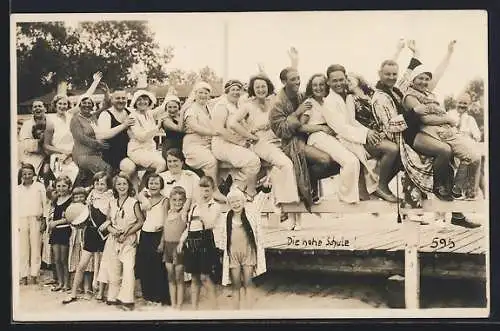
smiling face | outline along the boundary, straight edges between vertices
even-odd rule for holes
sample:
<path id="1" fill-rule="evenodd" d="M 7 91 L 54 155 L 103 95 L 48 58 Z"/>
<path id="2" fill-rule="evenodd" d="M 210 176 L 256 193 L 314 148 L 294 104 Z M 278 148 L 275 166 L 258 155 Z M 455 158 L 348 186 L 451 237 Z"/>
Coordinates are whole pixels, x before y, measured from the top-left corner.
<path id="1" fill-rule="evenodd" d="M 152 195 L 156 195 L 160 193 L 161 189 L 161 180 L 159 177 L 155 176 L 148 179 L 147 186 L 147 188 L 151 194 Z"/>
<path id="2" fill-rule="evenodd" d="M 35 118 L 39 118 L 43 116 L 45 114 L 46 110 L 44 105 L 42 101 L 34 101 L 32 105 L 32 113 Z"/>
<path id="3" fill-rule="evenodd" d="M 397 81 L 398 77 L 398 66 L 393 64 L 388 64 L 383 66 L 381 70 L 379 72 L 379 77 L 381 82 L 386 86 L 390 88 L 394 87 Z"/>
<path id="4" fill-rule="evenodd" d="M 170 198 L 170 203 L 174 211 L 180 211 L 183 207 L 186 200 L 186 198 L 181 194 L 173 194 Z"/>
<path id="5" fill-rule="evenodd" d="M 429 75 L 425 73 L 422 73 L 418 75 L 413 79 L 413 84 L 418 90 L 425 91 L 427 88 L 431 79 Z"/>
<path id="6" fill-rule="evenodd" d="M 196 102 L 203 106 L 208 102 L 209 98 L 209 92 L 207 89 L 201 88 L 195 92 L 195 96 Z"/>
<path id="7" fill-rule="evenodd" d="M 167 165 L 167 169 L 173 174 L 179 174 L 182 170 L 182 165 L 183 167 L 182 160 L 172 155 L 167 155 L 166 161 Z"/>
<path id="8" fill-rule="evenodd" d="M 266 98 L 268 96 L 269 92 L 268 86 L 265 80 L 260 79 L 256 79 L 253 84 L 253 87 L 255 95 L 257 98 L 262 99 Z"/>
<path id="9" fill-rule="evenodd" d="M 125 91 L 115 91 L 112 96 L 111 100 L 112 104 L 116 110 L 122 110 L 125 108 L 127 101 L 127 97 Z"/>
<path id="10" fill-rule="evenodd" d="M 312 79 L 311 85 L 312 89 L 313 97 L 321 98 L 325 97 L 327 89 L 326 79 L 322 76 L 317 76 Z"/>
<path id="11" fill-rule="evenodd" d="M 108 189 L 106 179 L 107 178 L 104 177 L 97 180 L 94 182 L 94 188 L 97 192 L 102 193 L 106 191 Z"/>
<path id="12" fill-rule="evenodd" d="M 57 101 L 55 105 L 56 113 L 60 115 L 64 114 L 68 109 L 69 105 L 69 102 L 67 98 L 63 97 Z"/>
<path id="13" fill-rule="evenodd" d="M 84 98 L 80 103 L 80 110 L 83 116 L 88 116 L 90 115 L 94 105 L 91 99 L 89 98 Z"/>
<path id="14" fill-rule="evenodd" d="M 244 201 L 239 197 L 233 196 L 228 198 L 228 203 L 232 211 L 233 210 L 235 213 L 240 214 L 244 207 Z"/>
<path id="15" fill-rule="evenodd" d="M 328 80 L 328 84 L 331 89 L 336 93 L 338 94 L 342 94 L 345 92 L 347 85 L 347 79 L 345 73 L 339 70 L 338 71 L 334 71 L 329 74 Z"/>
<path id="16" fill-rule="evenodd" d="M 69 186 L 66 182 L 59 180 L 61 181 L 57 181 L 55 186 L 56 192 L 58 196 L 65 196 L 69 194 L 70 187 Z"/>
<path id="17" fill-rule="evenodd" d="M 21 172 L 21 175 L 23 183 L 27 185 L 31 185 L 33 183 L 35 174 L 33 170 L 29 169 L 23 168 Z"/>
<path id="18" fill-rule="evenodd" d="M 178 103 L 174 101 L 171 101 L 167 103 L 165 107 L 168 114 L 171 118 L 175 118 L 179 113 L 180 108 Z"/>
<path id="19" fill-rule="evenodd" d="M 141 95 L 143 96 L 139 96 L 136 101 L 135 104 L 136 109 L 140 111 L 146 111 L 149 107 L 151 103 L 151 101 L 149 97 L 145 95 Z"/>
<path id="20" fill-rule="evenodd" d="M 238 86 L 233 86 L 231 87 L 230 87 L 228 92 L 227 95 L 228 100 L 234 103 L 236 103 L 240 97 L 241 95 L 241 88 Z"/>
<path id="21" fill-rule="evenodd" d="M 460 96 L 457 101 L 457 111 L 461 114 L 465 112 L 469 109 L 471 102 L 471 98 L 469 94 L 465 93 Z"/>
<path id="22" fill-rule="evenodd" d="M 200 196 L 203 201 L 208 201 L 212 198 L 214 190 L 211 186 L 199 186 Z"/>
<path id="23" fill-rule="evenodd" d="M 286 89 L 292 92 L 298 93 L 300 85 L 300 78 L 299 73 L 295 70 L 289 70 L 287 73 L 286 77 L 285 86 Z"/>
<path id="24" fill-rule="evenodd" d="M 115 185 L 115 190 L 119 193 L 117 194 L 122 197 L 128 195 L 129 186 L 128 182 L 125 178 L 121 177 L 118 177 L 116 180 Z"/>

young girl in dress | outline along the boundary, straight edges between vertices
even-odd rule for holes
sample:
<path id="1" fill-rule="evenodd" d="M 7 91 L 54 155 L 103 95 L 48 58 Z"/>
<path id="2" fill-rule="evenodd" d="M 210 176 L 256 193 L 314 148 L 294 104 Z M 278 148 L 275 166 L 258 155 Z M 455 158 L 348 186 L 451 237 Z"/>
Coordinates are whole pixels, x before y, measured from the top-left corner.
<path id="1" fill-rule="evenodd" d="M 80 224 L 76 226 L 72 224 L 71 226 L 72 232 L 70 238 L 68 265 L 70 275 L 73 280 L 73 285 L 77 282 L 76 273 L 81 261 L 83 252 L 84 237 L 85 224 Z M 89 255 L 90 263 L 86 263 L 83 271 L 83 275 L 78 275 L 83 277 L 83 288 L 86 300 L 90 300 L 92 293 L 92 278 L 94 270 L 94 264 L 92 259 L 93 255 Z M 72 202 L 76 204 L 81 203 L 85 204 L 87 196 L 87 191 L 82 187 L 74 187 L 72 196 L 73 194 Z M 71 297 L 76 299 L 76 292 L 73 296 L 73 287 Z M 81 278 L 78 282 L 77 287 L 81 285 Z M 67 299 L 62 302 L 65 303 Z"/>
<path id="2" fill-rule="evenodd" d="M 186 190 L 180 186 L 174 186 L 171 191 L 169 198 L 170 206 L 163 227 L 163 238 L 157 251 L 163 251 L 163 259 L 169 276 L 168 282 L 171 304 L 174 309 L 181 309 L 184 297 L 184 269 L 182 252 L 177 252 L 177 247 L 182 234 L 186 227 L 186 223 L 183 219 L 182 214 L 183 207 L 187 200 L 186 195 Z"/>
<path id="3" fill-rule="evenodd" d="M 249 204 L 245 204 L 245 197 L 243 193 L 237 189 L 234 189 L 228 193 L 227 198 L 230 210 L 227 214 L 226 219 L 221 228 L 222 247 L 224 251 L 223 264 L 223 275 L 222 284 L 227 285 L 231 282 L 233 285 L 233 297 L 235 309 L 240 309 L 243 303 L 247 308 L 252 300 L 252 278 L 265 272 L 266 270 L 265 254 L 261 241 L 260 214 Z"/>
<path id="4" fill-rule="evenodd" d="M 78 266 L 77 266 L 73 283 L 71 295 L 67 299 L 63 301 L 63 304 L 67 304 L 77 300 L 77 289 L 81 283 L 89 264 L 94 263 L 94 277 L 93 288 L 97 288 L 97 278 L 98 268 L 100 261 L 100 256 L 104 248 L 104 243 L 103 234 L 99 232 L 99 228 L 105 221 L 110 208 L 110 204 L 113 198 L 112 193 L 109 189 L 109 178 L 105 172 L 99 172 L 94 177 L 94 187 L 88 196 L 86 202 L 89 208 L 90 215 L 85 224 L 85 228 L 83 234 L 83 247 Z M 100 282 L 96 299 L 100 301 L 102 300 L 104 289 L 104 283 Z M 78 198 L 79 202 L 85 202 L 80 199 L 82 198 Z M 86 282 L 91 283 L 89 278 Z M 74 191 L 74 199 L 76 199 Z"/>
<path id="5" fill-rule="evenodd" d="M 35 168 L 30 164 L 22 164 L 21 169 L 21 177 L 22 183 L 18 186 L 17 195 L 19 205 L 18 214 L 18 233 L 19 247 L 20 269 L 21 284 L 27 285 L 28 275 L 31 277 L 31 282 L 34 284 L 38 283 L 38 279 L 41 265 L 41 245 L 42 233 L 44 232 L 45 218 L 47 213 L 45 188 L 42 183 L 34 180 L 35 174 Z"/>
<path id="6" fill-rule="evenodd" d="M 137 233 L 141 228 L 144 222 L 144 216 L 141 210 L 138 200 L 134 197 L 136 193 L 128 176 L 122 172 L 113 178 L 113 192 L 114 198 L 112 202 L 107 221 L 101 227 L 110 233 L 106 241 L 101 262 L 98 281 L 108 282 L 109 286 L 107 300 L 107 305 L 118 305 L 125 310 L 134 310 L 134 298 L 135 276 L 134 271 L 137 240 Z"/>
<path id="7" fill-rule="evenodd" d="M 161 194 L 164 187 L 164 182 L 162 177 L 157 174 L 153 174 L 148 177 L 146 184 L 146 191 L 141 192 L 139 199 L 141 207 L 145 214 L 145 220 L 142 226 L 137 251 L 135 266 L 136 277 L 140 280 L 143 298 L 147 305 L 155 305 L 168 304 L 169 299 L 167 273 L 162 260 L 162 255 L 158 250 L 163 234 L 163 225 L 167 212 L 169 204 L 169 200 Z"/>
<path id="8" fill-rule="evenodd" d="M 98 281 L 99 268 L 101 264 L 102 253 L 104 249 L 105 240 L 108 234 L 106 230 L 102 227 L 106 226 L 105 222 L 109 213 L 113 199 L 113 192 L 111 189 L 111 178 L 104 172 L 97 172 L 93 179 L 93 188 L 88 195 L 87 200 L 90 210 L 91 223 L 89 223 L 84 236 L 84 250 L 93 253 L 94 259 L 94 272 L 93 287 L 94 289 L 98 288 L 99 289 L 95 300 L 102 301 L 104 293 L 105 283 Z"/>
<path id="9" fill-rule="evenodd" d="M 52 291 L 69 290 L 70 288 L 69 272 L 68 267 L 68 256 L 69 242 L 71 234 L 71 228 L 64 216 L 64 212 L 71 203 L 71 198 L 70 189 L 72 184 L 71 179 L 67 176 L 61 176 L 55 180 L 56 195 L 57 195 L 53 203 L 53 213 L 52 218 L 48 223 L 48 227 L 51 231 L 50 236 L 49 243 L 52 247 L 55 265 L 57 274 L 58 284 L 52 288 Z"/>
<path id="10" fill-rule="evenodd" d="M 215 185 L 213 179 L 207 176 L 204 176 L 199 180 L 200 198 L 199 202 L 193 204 L 188 217 L 188 224 L 180 239 L 177 247 L 177 251 L 184 254 L 183 260 L 186 272 L 192 274 L 191 291 L 191 300 L 193 309 L 197 311 L 199 304 L 200 287 L 202 284 L 207 288 L 209 304 L 214 310 L 217 306 L 215 286 L 210 276 L 213 272 L 216 260 L 218 258 L 214 238 L 213 230 L 221 215 L 220 206 L 213 198 Z M 186 243 L 185 249 L 183 244 Z"/>

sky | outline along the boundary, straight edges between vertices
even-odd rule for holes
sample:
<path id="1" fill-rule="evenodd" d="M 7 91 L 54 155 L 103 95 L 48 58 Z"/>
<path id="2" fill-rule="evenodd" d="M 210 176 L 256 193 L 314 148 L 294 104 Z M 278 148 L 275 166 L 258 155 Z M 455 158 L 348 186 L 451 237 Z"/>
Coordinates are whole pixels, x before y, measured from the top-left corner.
<path id="1" fill-rule="evenodd" d="M 299 68 L 303 89 L 310 75 L 319 72 L 324 73 L 328 65 L 336 63 L 344 65 L 348 71 L 358 72 L 372 83 L 376 82 L 379 65 L 384 60 L 393 56 L 397 42 L 401 38 L 416 40 L 423 62 L 430 70 L 434 70 L 446 53 L 449 40 L 457 40 L 454 53 L 447 71 L 435 91 L 441 97 L 459 93 L 470 79 L 481 77 L 487 80 L 487 13 L 483 11 L 422 11 L 279 12 L 229 13 L 165 13 L 143 14 L 88 14 L 56 16 L 44 15 L 44 20 L 65 20 L 70 26 L 81 20 L 122 19 L 136 19 L 147 20 L 151 30 L 162 47 L 174 46 L 174 58 L 166 65 L 167 70 L 177 68 L 188 70 L 197 70 L 208 65 L 225 79 L 234 78 L 247 81 L 249 77 L 257 72 L 257 63 L 262 63 L 274 83 L 280 86 L 278 77 L 280 70 L 289 64 L 287 49 L 291 46 L 297 47 L 300 57 Z M 410 59 L 410 50 L 404 49 L 397 61 L 404 68 Z M 227 29 L 227 54 L 224 41 L 225 25 Z M 30 19 L 41 20 L 39 16 Z"/>
<path id="2" fill-rule="evenodd" d="M 318 72 L 324 73 L 328 65 L 336 63 L 344 65 L 347 69 L 361 74 L 372 83 L 376 83 L 378 67 L 382 61 L 393 56 L 399 38 L 415 39 L 421 54 L 421 61 L 433 71 L 445 55 L 450 40 L 458 40 L 447 71 L 435 91 L 442 97 L 459 93 L 470 79 L 477 77 L 487 78 L 487 12 L 477 11 L 368 11 L 363 12 L 326 12 L 199 14 L 163 14 L 149 18 L 149 26 L 162 46 L 171 45 L 175 47 L 173 60 L 167 66 L 171 68 L 196 69 L 208 65 L 225 78 L 236 78 L 246 80 L 257 71 L 257 62 L 261 63 L 277 85 L 279 71 L 290 63 L 286 51 L 291 45 L 297 48 L 300 56 L 299 69 L 304 89 L 308 78 Z M 228 58 L 226 72 L 224 66 L 224 22 L 227 22 Z M 398 59 L 400 66 L 406 66 L 412 53 L 405 48 Z"/>

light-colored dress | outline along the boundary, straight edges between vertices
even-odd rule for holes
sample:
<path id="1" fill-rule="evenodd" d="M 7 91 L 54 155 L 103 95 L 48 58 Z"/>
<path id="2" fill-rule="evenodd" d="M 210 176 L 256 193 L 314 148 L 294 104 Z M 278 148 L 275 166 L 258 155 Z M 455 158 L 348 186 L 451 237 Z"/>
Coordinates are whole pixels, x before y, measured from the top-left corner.
<path id="1" fill-rule="evenodd" d="M 248 113 L 248 117 L 246 121 L 249 130 L 267 125 L 269 128 L 265 130 L 260 130 L 254 133 L 259 138 L 258 142 L 251 147 L 254 152 L 262 159 L 268 162 L 272 165 L 270 176 L 271 177 L 272 189 L 275 199 L 275 203 L 290 203 L 299 202 L 298 190 L 292 160 L 282 151 L 280 140 L 269 127 L 269 110 L 271 101 L 266 101 L 266 104 L 261 108 L 255 101 L 251 100 L 243 105 L 246 109 Z"/>

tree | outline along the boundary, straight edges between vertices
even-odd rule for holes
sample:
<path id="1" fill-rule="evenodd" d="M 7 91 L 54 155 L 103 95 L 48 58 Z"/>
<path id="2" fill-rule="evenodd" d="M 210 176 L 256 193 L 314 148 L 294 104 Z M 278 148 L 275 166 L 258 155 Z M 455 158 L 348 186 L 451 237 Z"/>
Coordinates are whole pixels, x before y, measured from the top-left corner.
<path id="1" fill-rule="evenodd" d="M 90 85 L 93 73 L 98 70 L 104 73 L 104 79 L 111 88 L 134 86 L 137 80 L 136 76 L 132 75 L 132 68 L 139 63 L 143 63 L 146 69 L 146 73 L 149 78 L 158 82 L 163 82 L 167 76 L 163 67 L 173 58 L 173 48 L 161 49 L 158 43 L 154 39 L 154 35 L 149 29 L 146 21 L 101 21 L 99 22 L 82 22 L 75 29 L 68 27 L 62 22 L 42 22 L 19 23 L 16 27 L 16 33 L 18 92 L 18 99 L 22 101 L 39 96 L 54 90 L 59 82 L 66 81 L 71 84 L 73 88 L 85 88 Z"/>

